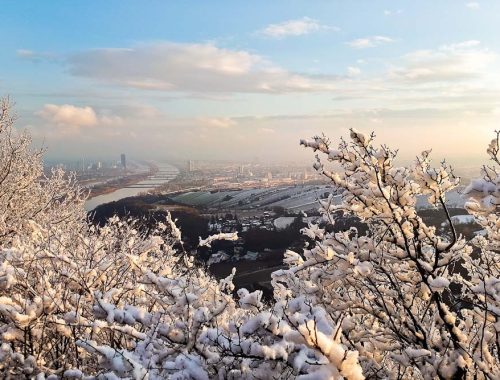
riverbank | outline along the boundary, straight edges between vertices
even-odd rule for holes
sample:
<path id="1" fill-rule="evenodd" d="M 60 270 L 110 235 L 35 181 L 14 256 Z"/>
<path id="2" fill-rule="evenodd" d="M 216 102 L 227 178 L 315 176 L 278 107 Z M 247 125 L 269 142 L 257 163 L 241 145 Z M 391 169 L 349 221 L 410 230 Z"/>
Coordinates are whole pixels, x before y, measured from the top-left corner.
<path id="1" fill-rule="evenodd" d="M 146 175 L 141 175 L 141 178 L 129 181 L 125 177 L 122 186 L 111 186 L 108 191 L 104 191 L 99 194 L 89 198 L 85 203 L 85 208 L 88 212 L 100 205 L 129 197 L 135 196 L 149 192 L 167 183 L 175 178 L 179 174 L 179 170 L 175 166 L 164 163 L 154 163 L 154 169 Z"/>
<path id="2" fill-rule="evenodd" d="M 89 194 L 89 200 L 97 196 L 111 193 L 121 188 L 127 187 L 138 183 L 146 180 L 150 177 L 154 175 L 158 172 L 158 166 L 152 164 L 148 164 L 149 168 L 149 172 L 143 173 L 133 174 L 121 177 L 116 178 L 105 183 L 92 187 Z"/>

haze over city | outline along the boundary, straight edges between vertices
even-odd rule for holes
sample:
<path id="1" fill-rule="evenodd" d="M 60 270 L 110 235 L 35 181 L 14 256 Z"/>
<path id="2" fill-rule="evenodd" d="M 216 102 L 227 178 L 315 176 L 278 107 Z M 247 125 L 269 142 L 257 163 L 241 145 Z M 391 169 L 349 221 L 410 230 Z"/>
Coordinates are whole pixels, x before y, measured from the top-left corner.
<path id="1" fill-rule="evenodd" d="M 500 102 L 498 62 L 500 50 L 500 3 L 496 1 L 449 1 L 436 2 L 388 1 L 195 2 L 133 1 L 40 2 L 24 1 L 3 1 L 0 20 L 4 38 L 0 55 L 0 90 L 13 98 L 17 104 L 18 129 L 28 128 L 38 145 L 47 147 L 47 158 L 70 159 L 88 156 L 111 158 L 125 152 L 133 157 L 179 159 L 310 160 L 310 155 L 298 147 L 299 139 L 324 133 L 332 137 L 345 135 L 350 127 L 366 132 L 375 131 L 380 141 L 401 149 L 403 159 L 410 159 L 423 149 L 433 148 L 436 158 L 446 157 L 457 164 L 484 161 L 484 145 L 498 124 Z"/>

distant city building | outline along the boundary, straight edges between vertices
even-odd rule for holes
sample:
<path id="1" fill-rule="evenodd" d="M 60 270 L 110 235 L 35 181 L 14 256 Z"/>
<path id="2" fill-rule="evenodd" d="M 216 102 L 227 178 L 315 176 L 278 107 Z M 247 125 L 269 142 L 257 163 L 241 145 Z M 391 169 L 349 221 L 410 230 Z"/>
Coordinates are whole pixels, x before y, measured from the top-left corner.
<path id="1" fill-rule="evenodd" d="M 188 170 L 189 172 L 193 172 L 195 170 L 194 161 L 190 160 L 188 162 Z"/>
<path id="2" fill-rule="evenodd" d="M 125 168 L 126 170 L 126 156 L 125 154 L 121 154 L 121 164 L 124 170 Z"/>
<path id="3" fill-rule="evenodd" d="M 98 171 L 102 169 L 102 163 L 99 161 L 96 162 L 91 164 L 90 169 L 96 171 Z"/>

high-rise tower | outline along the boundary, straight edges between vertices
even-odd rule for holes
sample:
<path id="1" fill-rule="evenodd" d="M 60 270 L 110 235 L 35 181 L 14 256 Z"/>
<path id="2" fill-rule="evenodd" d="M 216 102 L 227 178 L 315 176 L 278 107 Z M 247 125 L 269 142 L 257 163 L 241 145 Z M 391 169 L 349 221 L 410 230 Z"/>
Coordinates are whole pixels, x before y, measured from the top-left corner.
<path id="1" fill-rule="evenodd" d="M 121 164 L 124 170 L 125 168 L 126 170 L 126 156 L 125 154 L 121 154 Z"/>

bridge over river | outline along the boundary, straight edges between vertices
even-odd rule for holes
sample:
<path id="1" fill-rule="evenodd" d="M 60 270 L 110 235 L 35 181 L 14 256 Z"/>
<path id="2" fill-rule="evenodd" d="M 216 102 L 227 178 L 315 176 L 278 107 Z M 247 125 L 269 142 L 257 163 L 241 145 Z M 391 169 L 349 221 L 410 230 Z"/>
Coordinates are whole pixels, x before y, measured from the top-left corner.
<path id="1" fill-rule="evenodd" d="M 150 176 L 145 180 L 138 183 L 127 186 L 126 188 L 131 189 L 150 189 L 154 188 L 159 187 L 170 181 L 178 175 L 178 169 L 174 167 L 165 167 L 163 163 L 162 167 L 158 166 L 158 171 L 154 175 Z"/>
<path id="2" fill-rule="evenodd" d="M 100 195 L 87 200 L 85 203 L 85 210 L 90 211 L 100 205 L 128 197 L 132 197 L 156 188 L 167 183 L 176 177 L 179 172 L 177 168 L 169 164 L 163 163 L 154 163 L 159 168 L 155 173 L 144 180 L 135 184 L 132 184 L 109 193 Z"/>

